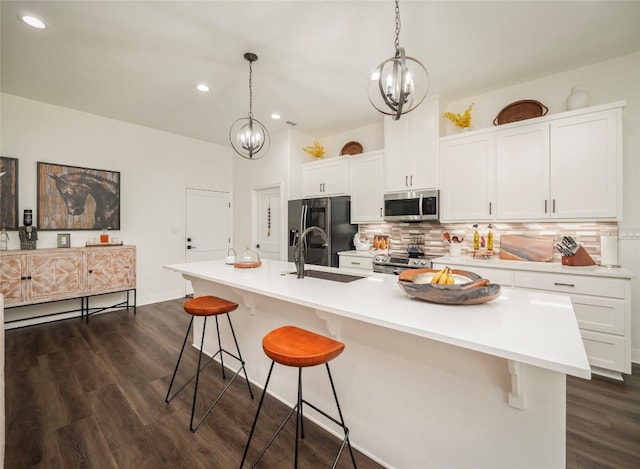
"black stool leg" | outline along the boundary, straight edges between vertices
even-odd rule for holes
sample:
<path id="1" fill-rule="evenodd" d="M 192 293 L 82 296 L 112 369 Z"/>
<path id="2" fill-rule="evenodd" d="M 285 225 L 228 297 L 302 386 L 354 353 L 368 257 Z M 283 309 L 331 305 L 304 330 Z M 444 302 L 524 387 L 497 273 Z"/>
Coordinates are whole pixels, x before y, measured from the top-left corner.
<path id="1" fill-rule="evenodd" d="M 177 372 L 186 344 L 192 326 L 193 320 L 193 316 L 192 316 L 184 339 L 181 351 L 178 358 L 168 390 L 165 399 L 167 403 L 171 400 L 169 397 L 171 389 L 175 379 Z M 179 390 L 176 394 L 180 392 Z M 175 397 L 175 395 L 171 398 Z"/>
<path id="2" fill-rule="evenodd" d="M 222 373 L 222 376 L 223 380 L 226 379 L 225 371 L 224 366 L 223 350 L 221 345 L 221 341 L 219 327 L 218 317 L 216 314 L 215 318 L 217 334 L 218 345 L 219 347 L 218 351 L 219 352 L 215 353 L 220 355 L 220 361 Z"/>
<path id="3" fill-rule="evenodd" d="M 193 424 L 197 395 L 199 380 L 201 361 L 203 351 L 203 347 L 205 334 L 206 329 L 207 317 L 204 317 L 203 330 L 202 329 L 201 343 L 199 352 L 198 365 L 196 376 L 195 386 L 192 407 L 190 424 L 190 428 L 191 432 L 195 432 L 202 422 L 204 418 L 194 427 Z"/>
<path id="4" fill-rule="evenodd" d="M 333 468 L 337 466 L 338 461 L 344 448 L 345 441 L 346 441 L 351 457 L 354 468 L 356 468 L 356 464 L 355 459 L 348 435 L 349 431 L 345 424 L 344 420 L 339 403 L 337 395 L 332 377 L 328 363 L 325 363 L 329 379 L 340 419 L 340 423 L 345 433 L 345 439 L 343 442 L 337 457 L 334 463 Z"/>
<path id="5" fill-rule="evenodd" d="M 267 378 L 256 413 L 249 435 L 244 451 L 242 459 L 239 467 L 242 468 L 246 459 L 250 445 L 256 426 L 266 393 L 275 362 L 272 361 Z M 251 467 L 254 467 L 261 455 L 254 461 Z"/>
<path id="6" fill-rule="evenodd" d="M 298 450 L 300 435 L 301 432 L 304 439 L 303 420 L 303 412 L 302 389 L 302 369 L 300 366 L 298 369 L 298 392 L 297 401 L 296 430 L 295 451 L 294 468 L 298 468 Z"/>
<path id="7" fill-rule="evenodd" d="M 228 312 L 226 314 L 232 334 L 235 345 L 238 355 L 239 360 L 241 364 L 242 369 L 245 375 L 245 379 L 249 390 L 252 401 L 254 397 L 252 391 L 251 387 L 246 370 L 244 361 L 242 357 L 238 343 L 232 323 Z"/>

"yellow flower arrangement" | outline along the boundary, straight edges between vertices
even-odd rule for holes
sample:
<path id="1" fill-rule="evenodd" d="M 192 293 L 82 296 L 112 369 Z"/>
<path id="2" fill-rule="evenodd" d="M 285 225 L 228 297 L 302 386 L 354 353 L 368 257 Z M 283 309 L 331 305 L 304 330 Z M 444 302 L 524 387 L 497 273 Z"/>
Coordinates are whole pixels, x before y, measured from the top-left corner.
<path id="1" fill-rule="evenodd" d="M 471 121 L 471 112 L 472 108 L 475 103 L 472 103 L 464 112 L 463 114 L 447 112 L 443 115 L 457 126 L 462 128 L 466 128 L 470 127 Z"/>
<path id="2" fill-rule="evenodd" d="M 303 147 L 303 150 L 318 159 L 323 158 L 325 151 L 324 147 L 321 145 L 317 139 L 314 139 L 313 144 L 309 146 Z"/>

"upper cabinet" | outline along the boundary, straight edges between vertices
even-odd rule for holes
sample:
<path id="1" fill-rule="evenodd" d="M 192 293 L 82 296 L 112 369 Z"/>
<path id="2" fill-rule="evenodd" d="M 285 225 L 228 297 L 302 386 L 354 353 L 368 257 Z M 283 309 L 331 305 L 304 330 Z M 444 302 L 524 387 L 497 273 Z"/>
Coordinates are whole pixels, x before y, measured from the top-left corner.
<path id="1" fill-rule="evenodd" d="M 426 100 L 413 111 L 403 116 L 397 121 L 387 115 L 384 122 L 385 168 L 385 192 L 395 192 L 439 188 L 439 160 L 438 156 L 439 142 L 439 128 L 440 116 L 439 101 L 436 97 Z"/>
<path id="2" fill-rule="evenodd" d="M 307 163 L 303 164 L 302 171 L 302 185 L 303 197 L 318 197 L 344 195 L 349 195 L 350 191 L 349 184 L 350 167 L 348 157 L 336 157 L 330 159 Z"/>
<path id="3" fill-rule="evenodd" d="M 442 172 L 440 196 L 441 206 L 441 219 L 454 221 L 459 220 L 491 220 L 495 218 L 495 135 L 488 133 L 442 142 L 441 148 L 442 164 Z"/>
<path id="4" fill-rule="evenodd" d="M 581 219 L 615 220 L 621 217 L 622 178 L 621 119 L 623 103 L 615 103 L 536 119 L 531 122 L 520 122 L 491 129 L 443 138 L 441 142 L 441 182 L 442 220 L 447 221 Z"/>
<path id="5" fill-rule="evenodd" d="M 558 218 L 622 218 L 622 109 L 620 108 L 570 117 L 551 122 L 550 169 L 550 195 L 552 207 L 552 216 Z"/>
<path id="6" fill-rule="evenodd" d="M 384 190 L 384 152 L 380 151 L 351 157 L 351 223 L 377 223 L 383 221 Z"/>

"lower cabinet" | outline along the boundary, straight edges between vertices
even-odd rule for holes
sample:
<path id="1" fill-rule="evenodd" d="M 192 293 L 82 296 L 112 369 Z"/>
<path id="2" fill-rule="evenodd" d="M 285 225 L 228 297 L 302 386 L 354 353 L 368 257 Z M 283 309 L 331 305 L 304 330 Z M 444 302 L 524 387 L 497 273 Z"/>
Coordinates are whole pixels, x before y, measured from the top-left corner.
<path id="1" fill-rule="evenodd" d="M 369 255 L 357 254 L 354 252 L 353 254 L 345 253 L 339 253 L 339 268 L 344 269 L 350 269 L 372 271 L 373 269 L 373 256 Z"/>
<path id="2" fill-rule="evenodd" d="M 136 289 L 136 246 L 98 246 L 100 247 L 57 248 L 0 252 L 0 294 L 4 295 L 5 308 L 85 297 L 93 295 Z"/>
<path id="3" fill-rule="evenodd" d="M 608 275 L 600 275 L 595 270 L 588 275 L 580 274 L 518 270 L 505 268 L 481 267 L 471 266 L 465 263 L 458 265 L 447 259 L 446 264 L 434 262 L 434 268 L 441 268 L 447 265 L 452 268 L 473 271 L 479 275 L 503 286 L 568 295 L 571 299 L 590 364 L 594 373 L 619 378 L 621 373 L 631 373 L 631 281 L 627 276 L 615 277 Z"/>

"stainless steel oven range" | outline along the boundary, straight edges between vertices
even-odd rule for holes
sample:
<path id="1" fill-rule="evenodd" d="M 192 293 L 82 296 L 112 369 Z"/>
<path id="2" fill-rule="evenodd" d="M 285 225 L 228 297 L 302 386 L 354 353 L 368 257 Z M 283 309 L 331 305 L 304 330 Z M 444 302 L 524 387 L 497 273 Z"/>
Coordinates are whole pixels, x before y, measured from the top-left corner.
<path id="1" fill-rule="evenodd" d="M 432 260 L 439 256 L 420 254 L 419 255 L 404 253 L 390 253 L 373 256 L 373 272 L 386 273 L 399 275 L 403 271 L 407 269 L 428 268 L 432 268 Z"/>

